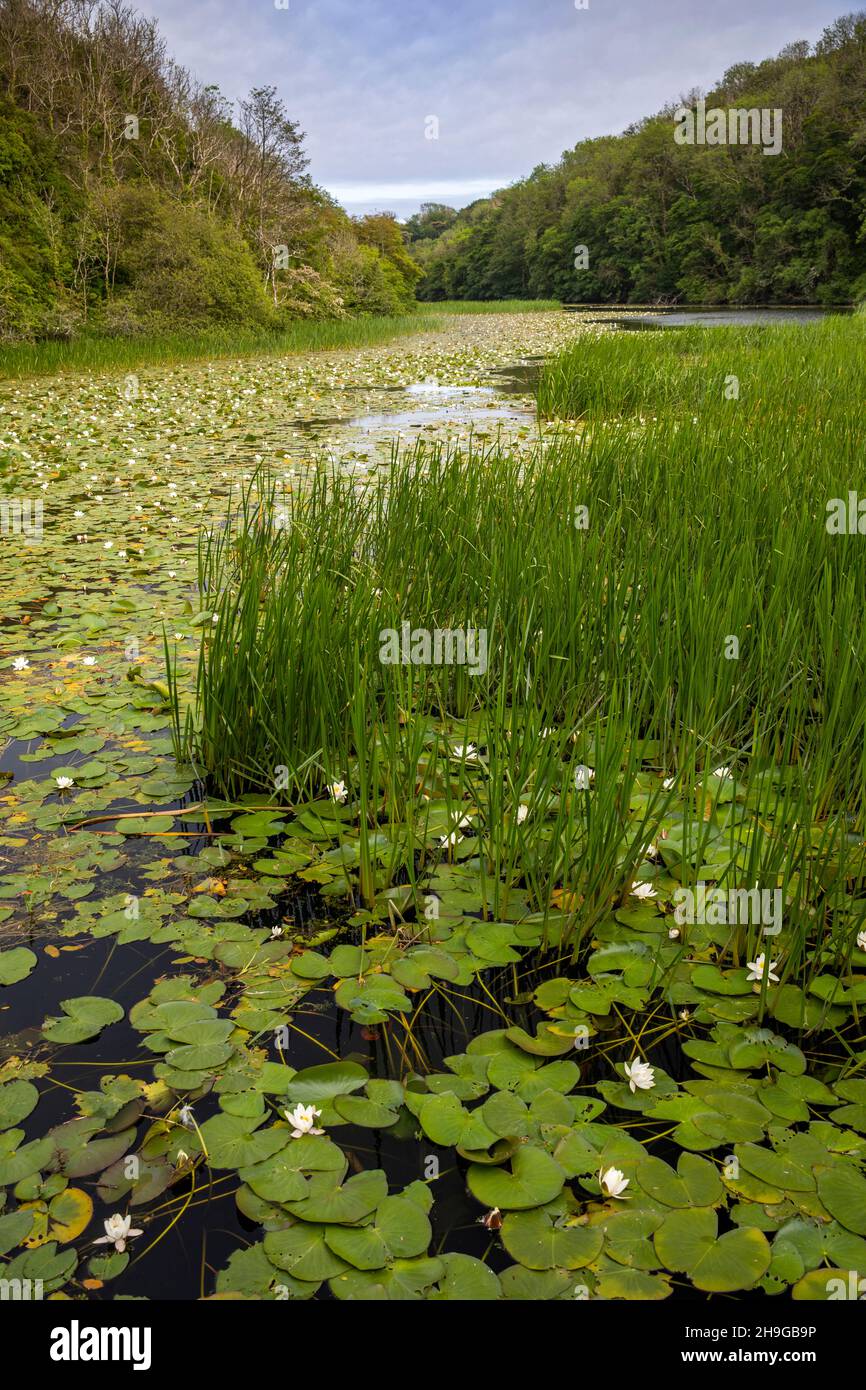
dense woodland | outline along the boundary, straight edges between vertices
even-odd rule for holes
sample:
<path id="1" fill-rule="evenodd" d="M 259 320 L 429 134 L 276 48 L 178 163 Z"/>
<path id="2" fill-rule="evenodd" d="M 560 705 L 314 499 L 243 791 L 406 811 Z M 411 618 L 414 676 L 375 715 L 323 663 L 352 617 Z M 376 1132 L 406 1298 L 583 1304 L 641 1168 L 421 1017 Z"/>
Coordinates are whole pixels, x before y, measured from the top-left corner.
<path id="1" fill-rule="evenodd" d="M 674 139 L 674 113 L 681 101 L 692 106 L 701 93 L 684 94 L 656 115 L 618 135 L 582 141 L 554 166 L 540 165 L 526 179 L 459 212 L 431 203 L 407 224 L 413 250 L 426 273 L 418 292 L 423 299 L 549 297 L 575 302 L 792 303 L 853 301 L 866 297 L 866 13 L 841 18 L 814 44 L 792 42 L 775 59 L 735 64 L 706 98 L 708 108 L 772 108 L 783 112 L 783 146 L 779 156 L 767 156 L 755 145 L 678 145 Z M 587 247 L 588 267 L 575 269 L 578 246 Z"/>
<path id="2" fill-rule="evenodd" d="M 866 297 L 866 14 L 839 19 L 814 46 L 793 42 L 775 59 L 737 64 L 706 97 L 708 106 L 782 109 L 783 152 L 770 158 L 754 145 L 678 145 L 673 137 L 675 103 L 622 134 L 581 142 L 557 163 L 461 211 L 429 203 L 403 227 L 387 212 L 353 220 L 308 176 L 303 134 L 273 87 L 254 88 L 237 107 L 172 61 L 155 23 L 119 0 L 0 0 L 0 339 L 142 334 L 230 326 L 276 329 L 290 320 L 404 312 L 416 299 L 556 298 L 572 302 L 846 302 Z M 587 268 L 575 268 L 578 247 L 586 247 Z"/>
<path id="3" fill-rule="evenodd" d="M 302 134 L 273 87 L 254 88 L 236 111 L 215 86 L 201 86 L 168 56 L 156 24 L 119 0 L 0 0 L 0 338 L 73 335 L 85 331 L 119 334 L 202 329 L 220 325 L 278 327 L 288 319 L 400 312 L 412 306 L 419 272 L 396 220 L 386 215 L 352 220 L 307 176 Z"/>

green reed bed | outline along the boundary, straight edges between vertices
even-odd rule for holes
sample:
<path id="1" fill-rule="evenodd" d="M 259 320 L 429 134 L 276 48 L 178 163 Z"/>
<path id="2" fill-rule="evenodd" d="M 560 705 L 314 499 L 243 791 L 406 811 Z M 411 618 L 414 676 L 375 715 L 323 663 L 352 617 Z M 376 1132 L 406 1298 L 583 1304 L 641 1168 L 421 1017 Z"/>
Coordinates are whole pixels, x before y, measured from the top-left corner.
<path id="1" fill-rule="evenodd" d="M 68 371 L 72 372 L 126 370 L 141 366 L 164 366 L 187 360 L 287 354 L 376 346 L 400 336 L 430 330 L 438 325 L 435 310 L 389 316 L 361 316 L 339 320 L 299 321 L 279 331 L 236 327 L 198 332 L 193 331 L 138 337 L 113 337 L 90 335 L 66 341 L 45 341 L 0 344 L 0 377 L 14 378 Z"/>
<path id="2" fill-rule="evenodd" d="M 805 328 L 610 337 L 577 344 L 548 367 L 539 386 L 539 408 L 581 415 L 584 425 L 519 458 L 493 448 L 419 448 L 394 457 L 390 470 L 366 477 L 320 468 L 300 492 L 282 494 L 272 480 L 257 478 L 237 512 L 201 547 L 199 583 L 216 618 L 204 640 L 194 709 L 177 710 L 178 745 L 227 797 L 255 790 L 291 800 L 323 793 L 328 783 L 345 780 L 360 828 L 360 876 L 367 901 L 392 888 L 399 870 L 420 885 L 441 859 L 471 856 L 484 887 L 485 911 L 497 918 L 521 902 L 532 913 L 566 912 L 575 940 L 593 931 L 645 873 L 644 851 L 661 832 L 666 867 L 675 880 L 781 888 L 786 902 L 786 972 L 817 974 L 828 950 L 839 969 L 850 959 L 862 917 L 865 694 L 861 608 L 866 576 L 866 537 L 827 533 L 827 502 L 846 497 L 859 479 L 858 417 L 864 382 L 862 320 Z M 467 665 L 382 664 L 382 631 L 479 628 L 487 633 L 487 667 L 473 675 Z M 731 946 L 738 961 L 761 949 L 757 931 L 742 931 Z M 724 394 L 730 376 L 739 380 L 739 399 Z M 831 932 L 815 952 L 815 923 Z"/>

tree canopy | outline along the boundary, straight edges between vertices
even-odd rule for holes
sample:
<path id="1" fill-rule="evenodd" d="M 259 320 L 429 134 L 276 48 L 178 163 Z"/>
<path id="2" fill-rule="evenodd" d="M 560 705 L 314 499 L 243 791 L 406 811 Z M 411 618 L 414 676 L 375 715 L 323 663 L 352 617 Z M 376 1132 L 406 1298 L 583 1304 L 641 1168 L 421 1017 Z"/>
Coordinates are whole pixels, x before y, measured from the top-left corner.
<path id="1" fill-rule="evenodd" d="M 0 337 L 68 336 L 85 329 L 124 334 L 230 325 L 277 327 L 288 318 L 402 312 L 414 305 L 419 269 L 406 251 L 402 232 L 394 217 L 352 219 L 308 177 L 303 134 L 272 85 L 252 89 L 234 120 L 231 105 L 213 85 L 200 85 L 168 56 L 156 23 L 120 0 L 0 0 Z"/>
<path id="2" fill-rule="evenodd" d="M 866 14 L 839 18 L 812 48 L 806 41 L 789 44 L 775 59 L 735 64 L 706 96 L 706 107 L 782 111 L 782 150 L 772 157 L 755 144 L 677 144 L 674 135 L 676 102 L 619 135 L 581 141 L 554 166 L 539 165 L 527 178 L 447 218 L 450 209 L 424 210 L 408 223 L 413 253 L 426 273 L 417 293 L 424 299 L 558 298 L 570 302 L 655 303 L 846 302 L 866 294 Z"/>

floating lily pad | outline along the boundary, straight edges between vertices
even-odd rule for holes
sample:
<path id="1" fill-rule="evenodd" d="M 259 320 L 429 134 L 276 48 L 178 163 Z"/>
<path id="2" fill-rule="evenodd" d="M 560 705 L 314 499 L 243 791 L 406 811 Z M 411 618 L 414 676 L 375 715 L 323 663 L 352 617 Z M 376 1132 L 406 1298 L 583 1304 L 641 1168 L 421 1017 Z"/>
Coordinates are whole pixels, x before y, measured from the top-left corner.
<path id="1" fill-rule="evenodd" d="M 355 1268 L 361 1270 L 380 1269 L 395 1258 L 406 1259 L 416 1257 L 427 1251 L 432 1235 L 432 1230 L 427 1216 L 416 1203 L 404 1196 L 385 1197 L 377 1208 L 370 1224 L 357 1227 L 343 1226 L 329 1227 L 325 1234 L 326 1243 L 337 1255 Z"/>
<path id="2" fill-rule="evenodd" d="M 703 1209 L 693 1209 L 672 1212 L 654 1234 L 653 1239 L 659 1258 L 668 1270 L 687 1273 L 696 1287 L 708 1292 L 730 1292 L 751 1287 L 766 1271 L 771 1261 L 771 1250 L 764 1234 L 754 1227 L 742 1227 L 718 1236 L 717 1219 L 714 1212 Z"/>
<path id="3" fill-rule="evenodd" d="M 545 1204 L 557 1196 L 562 1189 L 566 1175 L 561 1166 L 543 1150 L 524 1143 L 513 1155 L 510 1172 L 502 1168 L 471 1164 L 467 1176 L 468 1187 L 478 1201 L 491 1208 L 499 1207 L 504 1210 L 523 1210 Z"/>
<path id="4" fill-rule="evenodd" d="M 60 1044 L 78 1043 L 96 1036 L 107 1026 L 123 1017 L 124 1013 L 122 1006 L 112 1000 L 95 996 L 83 996 L 61 1001 L 61 1007 L 67 1017 L 47 1018 L 43 1026 L 42 1033 L 49 1041 Z"/>
<path id="5" fill-rule="evenodd" d="M 818 1193 L 822 1203 L 835 1219 L 848 1230 L 862 1236 L 866 1236 L 866 1180 L 852 1165 L 840 1163 L 832 1168 L 818 1173 L 817 1180 Z"/>
<path id="6" fill-rule="evenodd" d="M 601 1229 L 588 1226 L 562 1224 L 540 1210 L 510 1212 L 502 1227 L 501 1238 L 507 1251 L 516 1261 L 530 1269 L 543 1270 L 555 1268 L 578 1269 L 592 1263 L 600 1252 L 604 1243 L 604 1234 Z"/>
<path id="7" fill-rule="evenodd" d="M 17 947 L 10 950 L 0 952 L 0 986 L 9 986 L 27 978 L 37 964 L 37 955 L 26 947 Z"/>
<path id="8" fill-rule="evenodd" d="M 17 1125 L 33 1111 L 39 1099 L 39 1092 L 31 1082 L 20 1078 L 15 1078 L 0 1086 L 0 1131 Z"/>

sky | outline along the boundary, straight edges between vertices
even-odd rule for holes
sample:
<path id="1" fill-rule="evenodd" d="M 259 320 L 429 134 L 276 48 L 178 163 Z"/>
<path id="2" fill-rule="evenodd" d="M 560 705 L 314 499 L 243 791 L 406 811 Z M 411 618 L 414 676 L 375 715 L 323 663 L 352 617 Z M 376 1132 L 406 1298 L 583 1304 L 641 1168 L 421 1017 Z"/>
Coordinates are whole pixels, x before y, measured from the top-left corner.
<path id="1" fill-rule="evenodd" d="M 554 162 L 581 139 L 617 132 L 695 89 L 709 89 L 733 63 L 773 56 L 788 42 L 815 38 L 838 17 L 860 6 L 849 0 L 619 0 L 136 0 L 139 9 L 158 18 L 171 55 L 204 82 L 214 82 L 234 101 L 254 86 L 274 84 L 305 133 L 310 175 L 353 215 L 387 209 L 404 219 L 429 200 L 460 207 L 528 174 L 537 164 Z"/>

